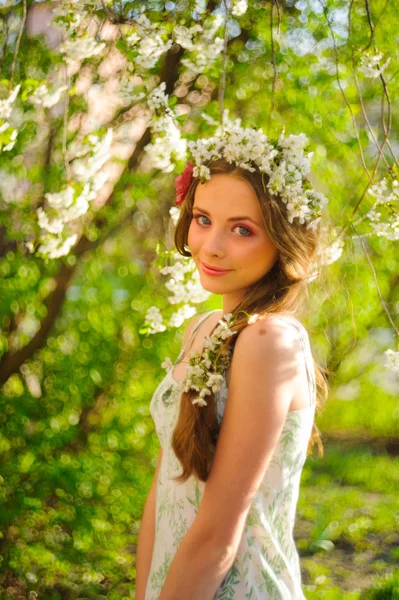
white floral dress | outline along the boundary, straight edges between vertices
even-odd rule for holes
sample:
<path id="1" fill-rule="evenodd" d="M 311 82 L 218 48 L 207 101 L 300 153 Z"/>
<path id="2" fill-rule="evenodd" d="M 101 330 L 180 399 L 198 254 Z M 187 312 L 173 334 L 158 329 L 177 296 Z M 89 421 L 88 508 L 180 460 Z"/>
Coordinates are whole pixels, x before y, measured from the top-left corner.
<path id="1" fill-rule="evenodd" d="M 234 562 L 215 594 L 213 600 L 305 600 L 301 587 L 301 576 L 299 558 L 293 537 L 293 531 L 301 474 L 314 419 L 316 394 L 315 374 L 307 330 L 298 322 L 282 319 L 297 328 L 305 356 L 310 392 L 310 404 L 302 409 L 288 412 L 279 440 L 261 484 L 251 504 Z M 206 484 L 192 476 L 182 484 L 169 479 L 181 473 L 181 466 L 171 447 L 171 437 L 177 421 L 180 396 L 174 393 L 179 387 L 170 370 L 154 392 L 150 405 L 150 410 L 163 451 L 156 492 L 156 529 L 152 562 L 147 585 L 145 600 L 158 600 L 160 593 L 173 558 L 183 538 L 195 519 Z M 225 380 L 216 396 L 216 403 L 219 425 L 222 419 L 228 390 Z M 187 346 L 201 324 L 211 313 L 206 313 L 193 330 Z M 174 365 L 185 354 L 183 349 Z"/>

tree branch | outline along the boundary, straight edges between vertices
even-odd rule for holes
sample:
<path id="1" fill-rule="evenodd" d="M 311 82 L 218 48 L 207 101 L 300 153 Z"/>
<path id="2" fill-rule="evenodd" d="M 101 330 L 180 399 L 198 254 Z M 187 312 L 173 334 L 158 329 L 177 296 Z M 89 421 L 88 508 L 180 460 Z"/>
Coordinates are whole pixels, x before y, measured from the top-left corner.
<path id="1" fill-rule="evenodd" d="M 44 303 L 47 308 L 47 313 L 41 324 L 39 329 L 26 346 L 17 351 L 12 354 L 8 352 L 4 354 L 0 363 L 0 384 L 4 384 L 12 374 L 18 371 L 21 366 L 27 359 L 31 358 L 35 351 L 42 347 L 54 324 L 59 314 L 64 301 L 65 295 L 70 283 L 73 274 L 78 263 L 73 266 L 62 265 L 59 271 L 55 276 L 56 287 Z"/>
<path id="2" fill-rule="evenodd" d="M 14 77 L 16 62 L 19 50 L 20 43 L 25 25 L 27 14 L 27 4 L 26 0 L 23 0 L 23 14 L 21 24 L 18 35 L 16 43 L 16 47 L 13 59 L 11 70 L 11 74 L 9 87 L 12 89 Z"/>

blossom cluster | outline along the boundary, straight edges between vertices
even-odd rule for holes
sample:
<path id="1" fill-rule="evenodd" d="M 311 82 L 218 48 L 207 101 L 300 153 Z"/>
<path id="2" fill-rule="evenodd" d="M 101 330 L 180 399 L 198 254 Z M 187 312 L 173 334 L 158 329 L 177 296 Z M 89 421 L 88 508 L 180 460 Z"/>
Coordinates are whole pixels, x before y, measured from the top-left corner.
<path id="1" fill-rule="evenodd" d="M 167 326 L 164 323 L 162 314 L 159 308 L 160 307 L 152 306 L 147 309 L 144 322 L 144 329 L 148 334 L 152 334 L 162 332 L 171 327 L 179 328 L 186 320 L 194 316 L 197 312 L 196 308 L 187 304 L 185 304 L 177 310 L 168 321 Z"/>
<path id="2" fill-rule="evenodd" d="M 196 74 L 202 73 L 205 69 L 209 68 L 222 53 L 224 45 L 223 38 L 216 35 L 223 22 L 223 15 L 219 14 L 206 19 L 203 25 L 196 24 L 189 28 L 182 26 L 175 27 L 174 32 L 175 41 L 183 48 L 191 53 L 189 57 L 183 58 L 181 62 L 191 73 Z"/>
<path id="3" fill-rule="evenodd" d="M 329 265 L 337 261 L 341 256 L 343 252 L 344 246 L 344 241 L 342 237 L 338 237 L 330 243 L 323 245 L 321 243 L 316 252 L 316 255 L 319 259 L 317 266 Z"/>
<path id="4" fill-rule="evenodd" d="M 85 18 L 88 16 L 88 12 L 81 6 L 82 3 L 77 0 L 69 0 L 67 1 L 63 0 L 52 7 L 52 12 L 54 16 L 54 24 L 64 32 L 73 32 L 83 23 Z"/>
<path id="5" fill-rule="evenodd" d="M 156 110 L 163 109 L 168 112 L 169 110 L 168 100 L 168 96 L 165 91 L 166 89 L 166 83 L 164 80 L 160 85 L 152 90 L 149 95 L 147 102 L 148 106 L 151 110 L 155 112 Z"/>
<path id="6" fill-rule="evenodd" d="M 91 37 L 88 36 L 84 37 L 69 38 L 59 46 L 60 53 L 64 54 L 64 61 L 69 64 L 73 63 L 77 60 L 80 61 L 92 57 L 101 53 L 106 46 L 105 42 L 99 42 Z"/>
<path id="7" fill-rule="evenodd" d="M 360 61 L 360 65 L 359 69 L 366 77 L 371 78 L 375 78 L 381 75 L 391 61 L 391 56 L 386 60 L 384 64 L 381 65 L 381 61 L 383 60 L 383 53 L 379 52 L 372 54 L 370 52 L 362 54 Z"/>
<path id="8" fill-rule="evenodd" d="M 186 258 L 182 256 L 176 251 L 172 251 L 171 254 L 173 258 L 173 265 L 162 267 L 160 271 L 162 275 L 169 275 L 169 280 L 165 282 L 165 286 L 173 295 L 168 297 L 169 304 L 178 304 L 182 302 L 190 302 L 196 304 L 200 303 L 209 298 L 210 293 L 203 288 L 200 282 L 199 274 L 194 262 L 191 257 Z"/>
<path id="9" fill-rule="evenodd" d="M 156 134 L 154 141 L 146 145 L 145 151 L 154 167 L 159 169 L 166 173 L 172 172 L 175 168 L 176 162 L 185 160 L 187 145 L 186 139 L 182 138 L 180 129 L 175 118 L 170 112 L 166 112 L 163 116 L 151 121 L 151 131 Z"/>
<path id="10" fill-rule="evenodd" d="M 152 334 L 158 333 L 162 332 L 166 330 L 166 326 L 163 322 L 163 318 L 161 312 L 159 308 L 155 306 L 148 307 L 145 317 L 144 326 L 147 330 L 147 333 Z"/>
<path id="11" fill-rule="evenodd" d="M 14 147 L 18 133 L 16 128 L 11 127 L 9 120 L 12 112 L 14 103 L 16 99 L 21 86 L 18 84 L 14 89 L 9 92 L 8 96 L 0 101 L 0 151 L 9 151 Z"/>
<path id="12" fill-rule="evenodd" d="M 227 338 L 237 334 L 237 332 L 231 331 L 230 327 L 236 318 L 229 312 L 218 322 L 219 324 L 211 335 L 205 337 L 204 347 L 201 353 L 195 352 L 189 354 L 189 364 L 185 378 L 177 384 L 181 392 L 188 392 L 192 390 L 199 392 L 198 396 L 192 400 L 192 405 L 206 406 L 207 404 L 205 397 L 219 391 L 224 378 L 223 373 L 227 368 L 231 361 L 231 353 L 230 349 L 221 353 L 216 363 L 215 359 L 217 350 Z M 173 370 L 173 364 L 170 358 L 167 356 L 161 366 L 169 372 Z"/>
<path id="13" fill-rule="evenodd" d="M 248 1 L 246 0 L 232 0 L 232 15 L 237 17 L 241 16 L 246 13 L 246 12 L 248 8 Z"/>
<path id="14" fill-rule="evenodd" d="M 156 135 L 154 141 L 145 146 L 145 151 L 150 160 L 152 166 L 161 170 L 166 173 L 173 171 L 177 161 L 185 161 L 187 149 L 187 143 L 186 139 L 182 137 L 180 128 L 177 121 L 175 113 L 168 107 L 168 96 L 165 92 L 166 86 L 166 82 L 162 82 L 159 86 L 153 89 L 148 95 L 147 104 L 152 113 L 150 124 L 151 133 Z M 160 117 L 158 111 L 160 111 Z"/>
<path id="15" fill-rule="evenodd" d="M 86 141 L 70 146 L 69 152 L 74 151 L 74 159 L 71 163 L 72 180 L 62 189 L 58 192 L 44 194 L 47 206 L 46 211 L 41 207 L 37 208 L 38 224 L 46 232 L 42 237 L 42 242 L 37 251 L 51 258 L 57 258 L 68 253 L 76 240 L 76 235 L 65 237 L 64 229 L 66 224 L 86 214 L 92 201 L 97 197 L 97 193 L 107 181 L 108 175 L 102 169 L 106 161 L 111 158 L 110 147 L 112 139 L 112 130 L 111 127 L 103 137 L 95 134 L 89 135 Z"/>
<path id="16" fill-rule="evenodd" d="M 141 13 L 134 18 L 135 25 L 130 32 L 125 32 L 125 39 L 128 44 L 137 51 L 137 55 L 134 60 L 135 65 L 140 66 L 143 70 L 152 69 L 156 65 L 160 57 L 171 48 L 173 41 L 170 39 L 165 39 L 166 31 L 159 23 L 152 23 L 145 14 L 146 7 L 142 4 L 141 9 Z"/>
<path id="17" fill-rule="evenodd" d="M 29 98 L 29 100 L 32 104 L 44 106 L 46 108 L 50 108 L 55 105 L 60 101 L 62 93 L 67 90 L 67 86 L 63 85 L 56 88 L 51 91 L 47 85 L 43 83 L 36 88 L 33 93 Z"/>
<path id="18" fill-rule="evenodd" d="M 392 371 L 399 374 L 399 351 L 394 351 L 391 349 L 387 349 L 384 353 L 386 360 L 384 367 Z"/>
<path id="19" fill-rule="evenodd" d="M 118 95 L 123 104 L 129 104 L 144 99 L 146 95 L 144 91 L 138 92 L 138 85 L 132 70 L 131 69 L 131 65 L 129 64 L 124 71 L 119 81 Z"/>
<path id="20" fill-rule="evenodd" d="M 368 193 L 376 199 L 373 205 L 368 211 L 360 220 L 368 219 L 370 226 L 378 237 L 384 237 L 392 241 L 399 240 L 399 184 L 398 180 L 394 179 L 390 181 L 391 185 L 391 190 L 389 190 L 388 182 L 387 178 L 383 178 L 378 184 L 375 184 L 369 188 Z M 377 211 L 378 206 L 387 213 L 384 217 L 381 221 L 382 213 Z"/>
<path id="21" fill-rule="evenodd" d="M 199 177 L 203 182 L 210 179 L 210 169 L 207 163 L 223 156 L 227 161 L 251 172 L 255 171 L 255 164 L 260 172 L 268 174 L 269 178 L 267 188 L 272 195 L 278 194 L 286 205 L 288 213 L 288 220 L 291 224 L 296 218 L 302 224 L 309 220 L 308 227 L 314 228 L 320 220 L 322 207 L 329 201 L 324 195 L 312 189 L 308 181 L 305 189 L 304 180 L 310 169 L 310 162 L 313 152 L 304 153 L 304 149 L 308 142 L 306 135 L 302 133 L 298 135 L 290 135 L 285 138 L 283 130 L 276 144 L 269 142 L 267 136 L 261 129 L 243 128 L 240 119 L 230 120 L 226 109 L 221 126 L 219 124 L 214 137 L 189 142 L 188 146 L 195 165 L 193 172 L 193 177 Z"/>

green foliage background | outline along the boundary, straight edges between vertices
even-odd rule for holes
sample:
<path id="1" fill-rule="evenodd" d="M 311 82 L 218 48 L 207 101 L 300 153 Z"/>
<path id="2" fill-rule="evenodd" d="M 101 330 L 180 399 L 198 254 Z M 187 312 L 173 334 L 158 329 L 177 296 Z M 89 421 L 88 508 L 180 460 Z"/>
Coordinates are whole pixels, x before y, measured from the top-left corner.
<path id="1" fill-rule="evenodd" d="M 2 597 L 53 600 L 83 598 L 134 599 L 135 547 L 143 506 L 153 477 L 159 446 L 149 411 L 150 397 L 163 375 L 161 360 L 179 353 L 183 329 L 149 337 L 138 334 L 146 310 L 156 296 L 168 305 L 160 274 L 151 266 L 159 238 L 168 245 L 168 211 L 173 202 L 173 175 L 144 168 L 140 143 L 134 161 L 128 161 L 108 203 L 85 219 L 82 239 L 67 257 L 49 260 L 28 251 L 23 243 L 39 234 L 35 211 L 44 191 L 58 191 L 66 178 L 60 153 L 62 118 L 47 113 L 47 136 L 39 136 L 44 124 L 29 118 L 23 119 L 15 148 L 2 158 L 2 176 L 13 176 L 28 184 L 22 199 L 2 203 L 0 218 L 0 309 L 1 387 L 0 408 L 1 495 L 0 526 Z M 316 282 L 310 285 L 309 309 L 304 318 L 316 359 L 331 370 L 329 401 L 316 419 L 325 443 L 325 457 L 310 456 L 304 469 L 295 531 L 303 570 L 304 591 L 308 598 L 398 598 L 399 476 L 397 453 L 399 434 L 398 377 L 383 368 L 382 352 L 395 344 L 395 336 L 379 298 L 376 283 L 359 239 L 352 239 L 351 215 L 369 180 L 360 156 L 360 147 L 371 172 L 378 156 L 360 106 L 363 101 L 380 144 L 384 135 L 380 115 L 383 88 L 380 79 L 367 79 L 355 72 L 361 55 L 374 39 L 379 50 L 392 59 L 386 74 L 392 113 L 390 141 L 395 150 L 398 146 L 398 6 L 393 2 L 351 2 L 351 35 L 335 24 L 334 47 L 328 47 L 318 56 L 282 42 L 297 28 L 299 41 L 311 33 L 316 43 L 332 37 L 326 13 L 311 10 L 312 2 L 281 3 L 281 44 L 274 38 L 276 81 L 271 61 L 270 2 L 250 2 L 248 12 L 231 24 L 226 71 L 225 107 L 248 124 L 277 135 L 283 125 L 289 133 L 306 132 L 314 149 L 313 184 L 329 198 L 329 217 L 336 229 L 348 227 L 343 256 L 330 267 L 328 292 Z M 217 119 L 219 113 L 218 96 L 222 59 L 188 84 L 187 94 L 178 100 L 191 108 L 183 126 L 188 136 L 206 135 L 210 127 L 200 116 L 204 110 Z M 45 36 L 31 36 L 24 29 L 15 65 L 14 81 L 23 83 L 22 96 L 25 100 L 41 78 L 32 76 L 39 68 L 43 76 L 62 64 L 57 48 L 48 48 Z M 383 298 L 396 324 L 399 302 L 399 244 L 373 235 L 362 239 L 374 267 Z M 192 24 L 192 3 L 145 2 L 152 20 L 163 22 L 170 32 L 176 24 Z M 0 3 L 4 42 L 3 65 L 5 86 L 11 79 L 16 37 L 5 37 L 4 22 L 23 12 L 23 2 Z M 148 74 L 176 86 L 182 66 L 178 59 L 169 72 L 167 56 Z M 71 93 L 68 116 L 88 109 L 84 96 Z M 99 86 L 104 84 L 98 57 L 87 61 Z M 201 312 L 220 306 L 221 298 L 212 298 L 197 309 Z M 349 2 L 328 2 L 325 11 L 348 9 Z M 373 202 L 365 196 L 355 216 L 364 214 Z M 115 10 L 132 11 L 137 3 L 115 3 Z M 386 174 L 382 160 L 376 170 L 376 181 Z M 211 90 L 203 104 L 195 101 L 207 88 Z M 22 101 L 18 110 L 28 112 L 33 109 Z M 122 116 L 119 111 L 109 123 L 113 127 Z M 22 158 L 26 146 L 36 140 L 36 145 Z M 370 36 L 369 12 L 376 27 Z M 43 3 L 27 2 L 27 11 Z M 273 20 L 277 28 L 277 7 L 274 3 Z M 208 11 L 217 10 L 217 3 L 208 3 Z M 45 160 L 51 142 L 53 158 Z M 386 147 L 386 161 L 395 164 Z"/>

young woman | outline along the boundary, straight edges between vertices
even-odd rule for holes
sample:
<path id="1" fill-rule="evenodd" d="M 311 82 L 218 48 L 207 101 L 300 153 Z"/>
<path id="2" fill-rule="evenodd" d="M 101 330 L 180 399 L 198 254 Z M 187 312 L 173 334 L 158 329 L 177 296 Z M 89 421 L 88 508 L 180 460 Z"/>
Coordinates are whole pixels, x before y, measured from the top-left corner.
<path id="1" fill-rule="evenodd" d="M 309 220 L 301 223 L 289 221 L 290 209 L 279 194 L 272 194 L 263 184 L 273 178 L 265 176 L 255 163 L 253 172 L 224 157 L 220 154 L 207 161 L 207 172 L 197 168 L 191 174 L 175 233 L 175 243 L 180 254 L 194 258 L 204 289 L 222 297 L 223 309 L 196 316 L 185 331 L 181 353 L 153 395 L 150 407 L 161 446 L 155 477 L 145 508 L 138 542 L 136 600 L 303 600 L 299 559 L 293 536 L 293 532 L 301 473 L 308 451 L 316 439 L 321 444 L 314 421 L 315 409 L 320 405 L 316 385 L 327 396 L 327 387 L 322 369 L 313 360 L 307 332 L 295 315 L 303 298 L 318 240 L 316 229 L 307 226 Z M 209 361 L 212 336 L 219 331 L 219 354 L 230 349 L 230 361 L 222 362 L 223 383 L 198 396 L 198 389 L 181 387 L 190 368 L 190 357 L 204 355 L 210 373 L 215 371 L 215 353 Z"/>

